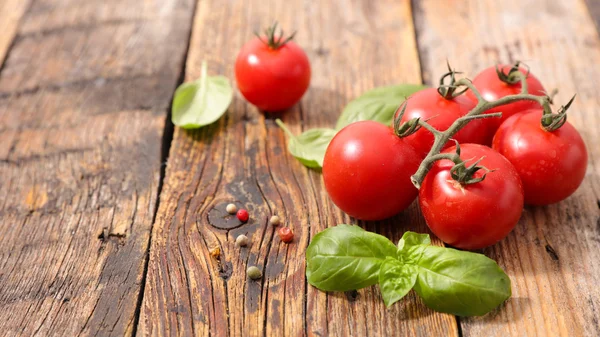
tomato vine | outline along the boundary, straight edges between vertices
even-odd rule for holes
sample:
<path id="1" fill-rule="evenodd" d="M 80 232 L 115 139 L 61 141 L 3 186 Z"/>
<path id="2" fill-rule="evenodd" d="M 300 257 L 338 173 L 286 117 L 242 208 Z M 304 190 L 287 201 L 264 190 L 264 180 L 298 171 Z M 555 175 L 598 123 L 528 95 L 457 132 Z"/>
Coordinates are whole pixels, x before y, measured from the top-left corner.
<path id="1" fill-rule="evenodd" d="M 566 119 L 566 113 L 572 102 L 574 97 L 564 106 L 559 109 L 558 113 L 553 113 L 551 107 L 551 98 L 547 96 L 536 96 L 528 92 L 527 75 L 520 72 L 517 67 L 515 72 L 511 69 L 510 78 L 517 78 L 521 84 L 521 93 L 513 95 L 508 95 L 493 101 L 486 100 L 470 80 L 465 78 L 455 81 L 453 74 L 451 84 L 446 87 L 455 89 L 466 88 L 452 94 L 458 96 L 466 90 L 470 90 L 477 100 L 476 106 L 464 116 L 459 118 L 445 131 L 440 131 L 431 126 L 428 122 L 417 118 L 404 123 L 400 123 L 406 104 L 394 120 L 394 128 L 398 136 L 404 137 L 414 133 L 422 127 L 432 133 L 435 139 L 432 148 L 424 159 L 416 172 L 411 177 L 411 181 L 418 189 L 434 162 L 444 159 L 452 160 L 456 165 L 456 170 L 461 170 L 465 165 L 457 154 L 440 153 L 444 146 L 456 133 L 471 121 L 476 119 L 501 117 L 501 113 L 484 113 L 491 109 L 519 101 L 535 101 L 543 107 L 544 114 L 542 120 L 542 125 L 548 129 L 558 127 L 563 124 Z M 463 183 L 472 183 L 476 181 L 463 176 Z M 466 168 L 473 172 L 484 167 L 473 166 Z"/>

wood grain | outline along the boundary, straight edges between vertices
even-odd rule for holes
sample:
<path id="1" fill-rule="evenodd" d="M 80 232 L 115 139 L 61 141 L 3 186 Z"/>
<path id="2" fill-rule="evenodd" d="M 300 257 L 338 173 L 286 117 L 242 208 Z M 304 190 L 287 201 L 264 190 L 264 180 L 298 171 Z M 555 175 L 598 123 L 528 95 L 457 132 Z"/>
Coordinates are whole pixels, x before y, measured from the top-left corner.
<path id="1" fill-rule="evenodd" d="M 193 2 L 188 0 L 169 2 L 141 1 L 119 1 L 37 0 L 32 2 L 20 24 L 0 76 L 0 334 L 4 336 L 22 336 L 131 335 L 137 326 L 136 315 L 159 184 L 162 138 L 169 101 L 182 70 L 193 11 Z"/>
<path id="2" fill-rule="evenodd" d="M 600 2 L 596 0 L 585 0 L 587 4 L 589 12 L 592 18 L 596 25 L 597 30 L 600 32 Z"/>
<path id="3" fill-rule="evenodd" d="M 0 66 L 5 58 L 6 54 L 15 35 L 19 22 L 30 2 L 29 0 L 5 0 L 0 3 L 0 32 L 2 32 L 0 35 Z"/>
<path id="4" fill-rule="evenodd" d="M 325 228 L 341 223 L 356 222 L 344 215 L 330 202 L 323 187 L 320 173 L 306 169 L 286 151 L 286 136 L 275 124 L 271 116 L 265 117 L 238 95 L 226 115 L 215 124 L 198 131 L 175 130 L 156 222 L 153 229 L 148 271 L 138 333 L 145 336 L 179 335 L 184 336 L 300 336 L 434 335 L 457 336 L 458 332 L 454 316 L 431 312 L 412 294 L 389 310 L 385 308 L 377 288 L 373 287 L 350 293 L 324 293 L 306 284 L 304 254 L 311 237 Z M 421 82 L 409 1 L 257 1 L 199 1 L 187 64 L 186 79 L 199 77 L 201 60 L 208 60 L 210 74 L 223 74 L 232 79 L 235 56 L 242 44 L 253 37 L 253 33 L 276 20 L 288 31 L 297 30 L 297 42 L 304 47 L 311 61 L 313 73 L 311 87 L 301 102 L 285 114 L 283 119 L 295 133 L 316 126 L 333 126 L 337 117 L 348 100 L 375 86 L 407 82 Z M 397 241 L 405 230 L 427 231 L 414 207 L 387 222 L 359 224 Z M 273 214 L 279 214 L 295 233 L 294 242 L 288 245 L 281 242 L 266 220 Z M 249 210 L 252 219 L 244 226 L 224 211 L 230 201 Z M 252 264 L 263 270 L 264 278 L 258 281 L 249 281 L 244 272 Z M 247 234 L 252 244 L 247 248 L 235 248 L 234 241 L 239 234 Z"/>
<path id="5" fill-rule="evenodd" d="M 505 268 L 513 283 L 513 296 L 502 309 L 481 318 L 460 319 L 464 336 L 600 336 L 598 320 L 600 308 L 600 226 L 600 129 L 598 88 L 600 75 L 600 39 L 583 1 L 556 1 L 552 0 L 470 1 L 425 0 L 418 2 L 415 18 L 419 49 L 426 82 L 433 84 L 444 71 L 446 58 L 458 69 L 472 77 L 480 70 L 497 62 L 525 61 L 548 89 L 560 88 L 557 102 L 565 103 L 575 92 L 577 97 L 568 120 L 579 129 L 587 145 L 589 153 L 589 167 L 583 184 L 575 194 L 561 203 L 545 207 L 527 207 L 513 233 L 499 244 L 485 250 L 486 254 L 495 259 Z"/>

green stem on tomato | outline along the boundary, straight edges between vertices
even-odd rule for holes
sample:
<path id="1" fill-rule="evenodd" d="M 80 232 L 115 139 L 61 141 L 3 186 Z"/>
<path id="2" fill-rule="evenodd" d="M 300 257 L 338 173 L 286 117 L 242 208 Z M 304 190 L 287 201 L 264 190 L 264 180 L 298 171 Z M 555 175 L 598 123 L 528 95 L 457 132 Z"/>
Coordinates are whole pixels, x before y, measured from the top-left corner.
<path id="1" fill-rule="evenodd" d="M 501 113 L 484 114 L 487 110 L 519 101 L 529 100 L 537 102 L 547 111 L 551 112 L 549 98 L 546 96 L 538 96 L 527 93 L 527 76 L 519 71 L 517 75 L 520 79 L 522 89 L 520 94 L 509 95 L 493 101 L 487 101 L 475 87 L 470 80 L 466 79 L 457 80 L 455 86 L 464 86 L 471 90 L 478 101 L 477 105 L 468 113 L 464 116 L 458 119 L 445 131 L 441 132 L 423 120 L 419 120 L 419 125 L 431 132 L 434 136 L 435 141 L 430 151 L 421 164 L 416 173 L 411 176 L 412 183 L 419 189 L 426 175 L 435 161 L 443 159 L 448 159 L 459 165 L 461 161 L 457 154 L 441 154 L 444 145 L 462 128 L 473 119 L 486 118 L 501 117 Z"/>

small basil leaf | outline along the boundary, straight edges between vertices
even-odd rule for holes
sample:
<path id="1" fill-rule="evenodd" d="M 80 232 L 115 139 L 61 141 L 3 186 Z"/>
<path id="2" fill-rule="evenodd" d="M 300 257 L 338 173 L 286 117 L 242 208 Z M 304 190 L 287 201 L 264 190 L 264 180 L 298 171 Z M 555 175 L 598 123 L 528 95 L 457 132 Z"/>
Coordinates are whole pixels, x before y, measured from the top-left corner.
<path id="1" fill-rule="evenodd" d="M 304 165 L 310 168 L 318 168 L 322 167 L 325 154 L 327 147 L 336 133 L 336 130 L 325 128 L 317 128 L 308 130 L 296 137 L 285 125 L 281 120 L 277 119 L 276 122 L 285 132 L 289 136 L 288 147 L 289 152 Z"/>
<path id="2" fill-rule="evenodd" d="M 231 103 L 233 96 L 233 91 L 229 80 L 223 76 L 207 76 L 207 66 L 205 60 L 202 65 L 200 78 L 196 81 L 182 84 L 176 89 L 173 100 L 172 107 L 172 120 L 173 124 L 186 129 L 198 128 L 213 123 L 223 115 Z"/>
<path id="3" fill-rule="evenodd" d="M 326 291 L 345 291 L 358 289 L 375 284 L 379 281 L 379 273 L 381 265 L 387 256 L 396 256 L 396 247 L 392 242 L 383 236 L 366 231 L 359 227 L 341 224 L 335 227 L 326 229 L 315 236 L 307 248 L 306 253 L 306 275 L 309 283 L 319 289 Z"/>
<path id="4" fill-rule="evenodd" d="M 511 281 L 501 268 L 492 260 L 481 254 L 434 246 L 426 246 L 418 262 L 418 277 L 414 289 L 423 300 L 425 304 L 434 310 L 461 316 L 478 316 L 483 315 L 497 307 L 511 296 Z"/>
<path id="5" fill-rule="evenodd" d="M 348 103 L 344 109 L 336 124 L 336 129 L 339 130 L 352 123 L 365 120 L 373 120 L 387 125 L 391 125 L 395 112 L 400 105 L 407 97 L 420 90 L 427 87 L 419 84 L 403 84 L 397 85 L 381 87 L 370 90 Z"/>
<path id="6" fill-rule="evenodd" d="M 409 264 L 404 264 L 394 258 L 388 257 L 382 264 L 379 274 L 379 285 L 383 299 L 387 307 L 388 307 L 404 297 L 413 287 L 417 279 L 417 266 Z"/>
<path id="7" fill-rule="evenodd" d="M 421 234 L 409 231 L 406 231 L 403 235 L 398 244 L 398 248 L 401 250 L 408 247 L 422 244 L 427 245 L 431 244 L 430 236 L 427 234 Z"/>
<path id="8" fill-rule="evenodd" d="M 430 238 L 428 234 L 421 234 L 409 231 L 404 234 L 398 243 L 398 255 L 397 257 L 402 263 L 417 264 L 420 258 L 425 247 L 429 246 L 431 242 Z"/>

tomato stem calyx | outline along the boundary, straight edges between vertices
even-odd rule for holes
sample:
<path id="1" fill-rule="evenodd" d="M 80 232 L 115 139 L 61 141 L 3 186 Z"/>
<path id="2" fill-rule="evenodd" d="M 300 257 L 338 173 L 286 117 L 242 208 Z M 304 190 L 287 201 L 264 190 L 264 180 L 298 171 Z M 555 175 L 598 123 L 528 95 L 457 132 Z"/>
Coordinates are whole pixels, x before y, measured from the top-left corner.
<path id="1" fill-rule="evenodd" d="M 477 183 L 483 181 L 486 177 L 488 173 L 494 171 L 478 164 L 486 157 L 481 157 L 471 165 L 467 166 L 465 161 L 461 161 L 461 162 L 453 166 L 450 170 L 451 177 L 456 181 L 462 185 L 465 185 Z M 479 177 L 475 178 L 475 173 L 484 169 L 485 173 Z"/>
<path id="2" fill-rule="evenodd" d="M 553 132 L 553 131 L 557 130 L 565 124 L 567 119 L 567 111 L 575 99 L 576 95 L 574 95 L 569 101 L 566 105 L 560 107 L 556 114 L 554 114 L 550 111 L 548 112 L 545 108 L 541 120 L 541 124 L 544 129 L 549 132 Z"/>
<path id="3" fill-rule="evenodd" d="M 262 36 L 257 32 L 254 33 L 260 41 L 264 43 L 271 49 L 276 50 L 283 46 L 290 41 L 295 37 L 296 31 L 295 31 L 290 35 L 286 38 L 283 29 L 278 30 L 281 32 L 277 36 L 277 28 L 278 22 L 274 22 L 273 25 L 265 29 L 264 36 Z"/>
<path id="4" fill-rule="evenodd" d="M 525 77 L 527 77 L 530 71 L 528 66 L 523 63 L 517 60 L 506 73 L 496 65 L 496 72 L 498 77 L 501 81 L 511 85 L 517 84 L 517 83 L 521 82 L 520 76 L 516 73 L 520 73 L 520 66 L 523 65 L 527 70 Z"/>
<path id="5" fill-rule="evenodd" d="M 455 74 L 462 74 L 462 72 L 458 72 L 451 68 L 451 67 L 447 59 L 448 72 L 442 75 L 440 79 L 439 86 L 437 89 L 438 93 L 445 99 L 450 100 L 464 93 L 468 88 L 465 87 L 462 91 L 456 91 L 460 88 L 456 84 L 456 79 Z M 445 83 L 447 78 L 449 78 L 450 83 L 448 84 Z"/>
<path id="6" fill-rule="evenodd" d="M 407 104 L 406 106 L 406 100 L 401 107 L 399 112 L 393 121 L 393 127 L 395 134 L 399 137 L 406 137 L 418 131 L 421 127 L 420 123 L 419 125 L 420 118 L 415 118 L 401 124 L 401 120 L 406 110 Z M 436 132 L 435 128 L 432 132 Z"/>

